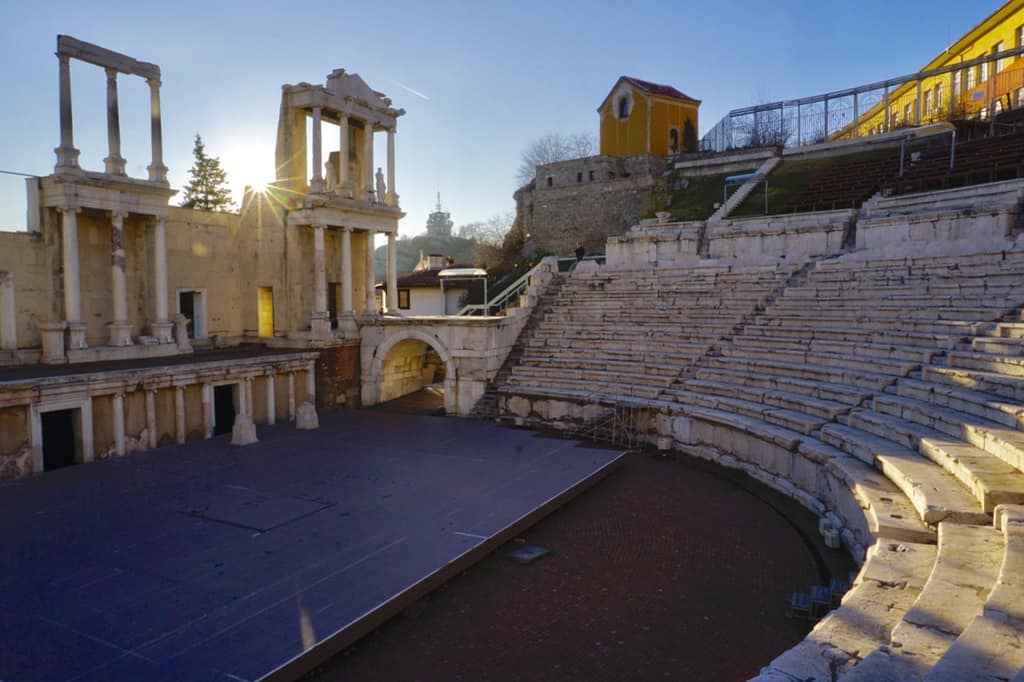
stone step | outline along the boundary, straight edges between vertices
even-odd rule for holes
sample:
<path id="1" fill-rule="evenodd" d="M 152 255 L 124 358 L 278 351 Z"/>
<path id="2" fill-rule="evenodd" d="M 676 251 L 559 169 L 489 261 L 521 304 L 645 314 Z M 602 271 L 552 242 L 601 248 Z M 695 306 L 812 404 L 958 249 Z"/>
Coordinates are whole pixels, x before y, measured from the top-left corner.
<path id="1" fill-rule="evenodd" d="M 867 372 L 905 376 L 919 368 L 919 362 L 871 358 L 814 350 L 787 350 L 779 348 L 761 348 L 726 345 L 721 350 L 722 356 L 785 361 L 796 364 L 825 367 L 831 369 L 852 370 L 856 372 Z"/>
<path id="2" fill-rule="evenodd" d="M 871 406 L 875 411 L 894 416 L 954 438 L 965 439 L 965 425 L 969 423 L 979 426 L 1001 428 L 1002 424 L 997 423 L 975 416 L 908 397 L 896 395 L 876 396 Z"/>
<path id="3" fill-rule="evenodd" d="M 972 339 L 970 345 L 971 350 L 978 353 L 989 354 L 995 354 L 1018 357 L 1024 355 L 1024 338 L 1009 338 L 980 336 Z"/>
<path id="4" fill-rule="evenodd" d="M 799 412 L 829 421 L 849 410 L 850 406 L 842 403 L 817 398 L 802 394 L 762 387 L 697 379 L 685 381 L 682 387 L 688 391 L 742 399 Z"/>
<path id="5" fill-rule="evenodd" d="M 955 368 L 973 369 L 1015 377 L 1024 377 L 1024 357 L 1009 357 L 997 354 L 977 353 L 958 351 L 952 351 L 948 353 L 949 365 Z"/>
<path id="6" fill-rule="evenodd" d="M 895 330 L 920 334 L 937 334 L 955 336 L 969 336 L 984 333 L 990 323 L 986 322 L 959 320 L 925 320 L 867 317 L 856 315 L 826 319 L 810 317 L 792 317 L 776 316 L 769 313 L 756 317 L 753 324 L 802 330 L 813 333 L 816 329 L 833 329 L 840 325 L 861 331 L 887 332 Z"/>
<path id="7" fill-rule="evenodd" d="M 990 453 L 1015 469 L 1024 472 L 1024 433 L 1015 429 L 1008 429 L 1001 427 L 981 425 L 974 423 L 966 423 L 964 427 L 965 438 L 969 443 Z"/>
<path id="8" fill-rule="evenodd" d="M 977 296 L 998 296 L 1013 298 L 1024 294 L 1024 285 L 1020 281 L 997 284 L 988 282 L 979 278 L 962 280 L 955 280 L 923 277 L 912 280 L 895 281 L 880 285 L 874 281 L 834 283 L 815 281 L 796 287 L 787 288 L 782 295 L 787 298 L 800 299 L 862 298 L 883 297 L 893 298 L 901 296 L 920 297 L 925 295 L 941 297 Z"/>
<path id="9" fill-rule="evenodd" d="M 751 682 L 793 682 L 797 680 L 833 681 L 849 671 L 873 651 L 888 644 L 894 627 L 911 607 L 923 589 L 935 560 L 936 546 L 927 544 L 879 540 L 869 551 L 868 556 L 853 586 L 843 598 L 841 606 L 827 614 L 799 644 L 780 655 L 761 671 Z"/>
<path id="10" fill-rule="evenodd" d="M 560 369 L 580 369 L 584 371 L 599 371 L 620 372 L 650 376 L 670 377 L 674 380 L 678 376 L 681 366 L 673 365 L 639 362 L 632 360 L 612 360 L 605 358 L 595 357 L 590 354 L 580 354 L 575 356 L 555 357 L 544 357 L 531 354 L 523 357 L 517 365 L 525 367 Z"/>
<path id="11" fill-rule="evenodd" d="M 773 304 L 773 309 L 781 310 L 817 308 L 869 310 L 886 310 L 907 308 L 945 310 L 981 310 L 998 309 L 1011 310 L 1019 306 L 1024 297 L 1024 293 L 1013 290 L 984 292 L 976 294 L 959 293 L 952 295 L 929 294 L 917 288 L 904 290 L 890 288 L 883 293 L 872 294 L 844 289 L 835 295 L 795 296 L 786 291 Z"/>
<path id="12" fill-rule="evenodd" d="M 708 357 L 708 367 L 783 376 L 870 389 L 874 391 L 882 391 L 897 380 L 895 376 L 840 367 L 832 367 L 755 358 L 735 357 Z"/>
<path id="13" fill-rule="evenodd" d="M 922 379 L 926 381 L 960 387 L 979 392 L 987 393 L 997 397 L 1017 402 L 1024 402 L 1024 379 L 1017 377 L 988 372 L 949 367 L 931 365 L 922 367 Z"/>
<path id="14" fill-rule="evenodd" d="M 550 379 L 539 381 L 537 377 L 518 377 L 513 375 L 502 388 L 501 392 L 512 393 L 521 392 L 525 393 L 580 398 L 595 401 L 602 399 L 613 401 L 622 401 L 630 399 L 657 400 L 661 392 L 659 388 L 640 385 L 605 382 L 598 384 L 587 384 L 579 380 Z"/>
<path id="15" fill-rule="evenodd" d="M 700 367 L 695 370 L 696 378 L 744 385 L 771 388 L 806 396 L 848 406 L 857 406 L 874 396 L 874 390 L 868 390 L 843 384 L 828 383 L 823 381 L 799 379 L 785 375 L 763 374 L 725 369 Z"/>
<path id="16" fill-rule="evenodd" d="M 887 345 L 887 344 L 940 349 L 951 349 L 956 347 L 960 340 L 968 337 L 936 334 L 918 334 L 893 330 L 886 331 L 872 330 L 862 330 L 851 328 L 809 328 L 759 325 L 752 329 L 759 335 L 783 338 L 810 339 L 814 340 L 860 342 Z"/>
<path id="17" fill-rule="evenodd" d="M 995 584 L 1003 554 L 1004 543 L 1000 533 L 989 525 L 967 525 L 940 523 L 936 558 L 927 580 L 913 605 L 893 628 L 890 646 L 878 648 L 842 678 L 843 682 L 867 682 L 881 680 L 920 680 L 940 659 L 976 616 L 982 613 L 985 597 Z"/>
<path id="18" fill-rule="evenodd" d="M 825 340 L 813 338 L 779 338 L 771 335 L 749 334 L 745 333 L 734 338 L 732 344 L 737 347 L 766 350 L 775 349 L 793 351 L 802 351 L 806 353 L 825 353 L 850 357 L 868 357 L 894 361 L 905 361 L 916 365 L 922 362 L 931 362 L 932 358 L 940 352 L 938 349 L 890 344 L 878 344 L 862 341 Z M 754 332 L 760 331 L 761 327 L 753 327 Z"/>
<path id="19" fill-rule="evenodd" d="M 897 395 L 918 400 L 959 412 L 982 418 L 1012 428 L 1024 429 L 1024 405 L 1005 400 L 984 392 L 963 388 L 953 385 L 906 378 L 900 380 L 897 385 Z"/>
<path id="20" fill-rule="evenodd" d="M 986 513 L 991 513 L 997 505 L 1007 503 L 1024 503 L 1024 473 L 998 458 L 975 446 L 958 440 L 926 437 L 921 439 L 918 448 L 921 453 L 944 468 L 973 493 Z"/>
<path id="21" fill-rule="evenodd" d="M 670 391 L 675 398 L 680 403 L 718 410 L 759 420 L 767 424 L 784 428 L 799 434 L 809 435 L 818 429 L 824 421 L 819 418 L 791 410 L 764 405 L 763 403 L 734 398 L 702 393 L 692 393 L 688 391 Z"/>
<path id="22" fill-rule="evenodd" d="M 519 378 L 536 377 L 542 380 L 551 379 L 565 380 L 584 382 L 606 382 L 618 384 L 627 384 L 634 383 L 639 385 L 666 388 L 670 387 L 674 380 L 672 376 L 651 375 L 634 372 L 594 369 L 585 366 L 565 367 L 540 367 L 528 365 L 520 365 L 513 368 L 512 377 Z"/>
<path id="23" fill-rule="evenodd" d="M 897 444 L 887 439 L 855 427 L 841 424 L 826 424 L 821 428 L 820 439 L 877 468 L 908 497 L 922 520 L 929 525 L 945 520 L 961 523 L 986 523 L 988 518 L 974 497 L 950 474 L 915 451 Z"/>
<path id="24" fill-rule="evenodd" d="M 1024 323 L 1018 322 L 1001 322 L 996 324 L 995 335 L 1007 339 L 1024 339 Z"/>
<path id="25" fill-rule="evenodd" d="M 984 682 L 999 682 L 1024 677 L 1024 647 L 1021 642 L 1024 625 L 1024 560 L 1024 507 L 1017 505 L 1002 505 L 996 509 L 994 516 L 995 531 L 1003 537 L 1003 550 L 1000 567 L 994 585 L 985 600 L 982 611 L 967 626 L 942 657 L 922 679 L 931 682 L 960 682 L 964 680 L 976 680 Z"/>

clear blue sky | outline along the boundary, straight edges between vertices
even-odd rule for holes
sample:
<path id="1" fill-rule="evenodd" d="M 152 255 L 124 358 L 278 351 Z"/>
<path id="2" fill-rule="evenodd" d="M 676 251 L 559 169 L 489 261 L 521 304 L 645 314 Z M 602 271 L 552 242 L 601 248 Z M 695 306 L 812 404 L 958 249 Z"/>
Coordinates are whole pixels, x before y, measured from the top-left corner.
<path id="1" fill-rule="evenodd" d="M 396 185 L 407 215 L 400 225 L 403 234 L 421 233 L 438 188 L 457 226 L 514 209 L 515 173 L 523 147 L 548 132 L 598 131 L 597 106 L 621 74 L 669 84 L 701 100 L 701 135 L 729 110 L 761 101 L 806 96 L 912 72 L 1001 5 L 1001 0 L 902 2 L 868 0 L 852 3 L 788 0 L 581 2 L 532 1 L 334 2 L 171 2 L 51 1 L 5 3 L 0 34 L 4 57 L 0 65 L 0 169 L 44 175 L 52 172 L 59 140 L 56 35 L 62 33 L 161 65 L 165 160 L 172 186 L 181 188 L 190 166 L 193 134 L 201 132 L 210 154 L 221 157 L 233 184 L 272 179 L 274 143 L 282 83 L 321 83 L 334 67 L 354 71 L 408 112 L 398 123 Z M 104 74 L 100 68 L 72 63 L 76 144 L 84 167 L 100 170 L 106 151 Z M 147 88 L 140 78 L 119 77 L 123 147 L 130 175 L 144 177 L 149 158 Z M 0 228 L 24 228 L 23 181 L 0 175 Z"/>

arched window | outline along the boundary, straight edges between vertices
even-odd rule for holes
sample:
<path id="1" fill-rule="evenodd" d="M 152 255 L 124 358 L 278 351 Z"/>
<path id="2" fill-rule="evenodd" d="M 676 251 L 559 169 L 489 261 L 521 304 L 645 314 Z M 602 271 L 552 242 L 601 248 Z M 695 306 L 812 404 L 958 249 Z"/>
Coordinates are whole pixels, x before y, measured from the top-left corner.
<path id="1" fill-rule="evenodd" d="M 672 154 L 678 153 L 679 149 L 679 133 L 678 129 L 673 127 L 669 129 L 669 152 Z"/>
<path id="2" fill-rule="evenodd" d="M 618 101 L 618 114 L 619 118 L 624 118 L 628 117 L 629 113 L 629 101 L 627 96 L 621 96 Z"/>

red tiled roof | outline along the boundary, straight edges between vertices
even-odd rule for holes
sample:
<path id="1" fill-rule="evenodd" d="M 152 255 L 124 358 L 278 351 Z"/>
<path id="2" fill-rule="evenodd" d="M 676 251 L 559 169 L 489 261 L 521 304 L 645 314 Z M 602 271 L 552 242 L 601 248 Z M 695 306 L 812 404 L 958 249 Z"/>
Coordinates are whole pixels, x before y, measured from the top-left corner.
<path id="1" fill-rule="evenodd" d="M 676 98 L 697 101 L 671 86 L 651 82 L 627 76 L 622 77 L 629 81 L 644 91 L 654 94 Z"/>

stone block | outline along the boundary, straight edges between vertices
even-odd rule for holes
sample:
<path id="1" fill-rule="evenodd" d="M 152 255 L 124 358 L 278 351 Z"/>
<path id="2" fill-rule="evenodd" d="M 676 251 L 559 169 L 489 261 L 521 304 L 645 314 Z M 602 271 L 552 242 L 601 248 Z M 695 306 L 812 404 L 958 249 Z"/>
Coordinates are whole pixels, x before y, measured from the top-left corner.
<path id="1" fill-rule="evenodd" d="M 315 408 L 313 404 L 307 401 L 302 403 L 297 409 L 296 416 L 296 428 L 302 430 L 311 430 L 319 428 L 318 416 Z"/>
<path id="2" fill-rule="evenodd" d="M 246 445 L 258 442 L 255 425 L 249 416 L 245 414 L 237 414 L 232 429 L 232 434 L 231 445 Z"/>

